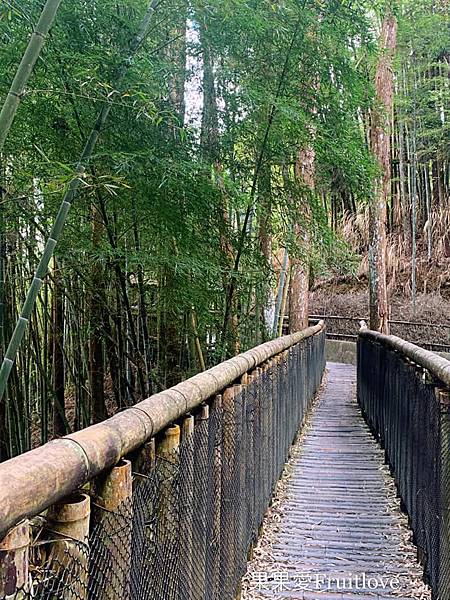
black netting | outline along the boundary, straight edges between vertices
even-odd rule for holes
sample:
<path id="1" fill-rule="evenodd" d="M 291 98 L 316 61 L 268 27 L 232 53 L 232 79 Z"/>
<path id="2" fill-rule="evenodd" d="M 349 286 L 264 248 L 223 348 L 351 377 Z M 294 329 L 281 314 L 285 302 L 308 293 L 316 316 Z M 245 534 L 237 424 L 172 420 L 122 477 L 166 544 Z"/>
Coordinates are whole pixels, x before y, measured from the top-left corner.
<path id="1" fill-rule="evenodd" d="M 439 382 L 434 381 L 421 369 L 396 351 L 382 344 L 361 336 L 358 342 L 358 399 L 367 421 L 373 432 L 385 450 L 387 461 L 395 478 L 404 510 L 408 514 L 418 552 L 419 559 L 424 565 L 425 577 L 432 589 L 434 600 L 448 600 L 450 596 L 450 572 L 448 500 L 450 489 L 449 449 L 450 433 L 450 419 L 449 406 L 438 392 Z"/>
<path id="2" fill-rule="evenodd" d="M 178 442 L 168 445 L 165 434 L 146 446 L 145 451 L 131 458 L 133 467 L 132 496 L 113 511 L 95 499 L 95 485 L 91 491 L 91 518 L 89 538 L 83 543 L 67 537 L 54 534 L 44 516 L 34 525 L 28 580 L 21 591 L 11 594 L 14 599 L 127 600 L 234 600 L 246 567 L 248 553 L 255 540 L 292 443 L 321 380 L 324 368 L 324 347 L 325 333 L 302 342 L 253 372 L 247 384 L 233 386 L 178 423 Z"/>

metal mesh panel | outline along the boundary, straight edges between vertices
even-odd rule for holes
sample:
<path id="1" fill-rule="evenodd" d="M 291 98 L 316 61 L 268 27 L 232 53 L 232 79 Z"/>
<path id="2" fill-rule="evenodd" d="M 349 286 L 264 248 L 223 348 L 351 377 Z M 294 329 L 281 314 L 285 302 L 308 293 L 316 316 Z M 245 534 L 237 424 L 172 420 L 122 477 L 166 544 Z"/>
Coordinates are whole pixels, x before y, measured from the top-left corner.
<path id="1" fill-rule="evenodd" d="M 162 600 L 234 600 L 246 567 L 248 552 L 255 540 L 292 443 L 321 380 L 324 368 L 324 332 L 292 348 L 252 373 L 246 385 L 232 386 L 180 422 L 178 442 L 173 443 L 169 452 L 163 442 L 168 432 L 162 432 L 151 448 L 146 449 L 146 460 L 142 461 L 142 452 L 133 457 L 132 496 L 113 510 L 107 510 L 96 502 L 95 485 L 91 486 L 91 517 L 89 538 L 84 542 L 64 537 L 52 536 L 45 515 L 34 522 L 30 560 L 29 579 L 23 589 L 8 596 L 15 599 L 121 600 L 125 599 Z"/>
<path id="2" fill-rule="evenodd" d="M 372 340 L 362 337 L 358 340 L 358 400 L 369 425 L 385 451 L 387 461 L 395 478 L 404 510 L 408 514 L 418 552 L 419 559 L 424 565 L 425 578 L 431 586 L 434 600 L 448 600 L 450 596 L 450 566 L 448 518 L 446 509 L 449 502 L 450 482 L 449 460 L 450 420 L 448 403 L 442 401 L 448 394 L 438 394 L 439 382 L 431 380 L 427 373 L 398 352 Z"/>

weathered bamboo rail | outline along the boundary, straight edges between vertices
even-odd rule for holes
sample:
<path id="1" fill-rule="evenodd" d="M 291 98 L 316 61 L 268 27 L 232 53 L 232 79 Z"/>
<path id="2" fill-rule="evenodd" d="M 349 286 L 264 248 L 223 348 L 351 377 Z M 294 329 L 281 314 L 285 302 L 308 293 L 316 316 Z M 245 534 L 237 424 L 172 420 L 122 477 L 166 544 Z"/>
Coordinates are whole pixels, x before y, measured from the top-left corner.
<path id="1" fill-rule="evenodd" d="M 410 342 L 433 352 L 450 352 L 450 324 L 445 323 L 399 320 L 389 319 L 390 332 L 396 337 L 409 340 Z M 312 315 L 311 320 L 323 320 L 327 329 L 327 338 L 332 339 L 348 341 L 357 341 L 358 336 L 359 324 L 368 319 L 365 317 L 350 317 L 334 315 Z M 286 333 L 288 329 L 288 321 L 286 324 Z"/>
<path id="2" fill-rule="evenodd" d="M 214 586 L 217 599 L 234 595 L 248 549 L 254 540 L 292 442 L 321 379 L 324 368 L 325 327 L 322 321 L 306 330 L 270 341 L 151 397 L 101 423 L 49 443 L 0 465 L 0 597 L 38 597 L 51 589 L 52 597 L 75 598 L 135 598 L 151 583 L 160 589 L 149 593 L 151 598 L 197 598 L 201 588 Z M 29 561 L 35 559 L 34 543 L 44 557 L 30 576 Z M 105 568 L 92 567 L 96 556 L 101 556 Z M 227 564 L 233 577 L 224 573 L 222 564 Z M 129 575 L 135 562 L 143 563 Z M 189 586 L 197 588 L 189 596 Z"/>
<path id="3" fill-rule="evenodd" d="M 434 600 L 450 598 L 450 362 L 444 358 L 393 335 L 384 335 L 362 327 L 358 340 L 358 400 L 369 425 L 385 450 L 386 459 L 394 475 L 403 506 L 409 517 L 420 559 L 424 566 L 426 581 L 430 584 Z"/>

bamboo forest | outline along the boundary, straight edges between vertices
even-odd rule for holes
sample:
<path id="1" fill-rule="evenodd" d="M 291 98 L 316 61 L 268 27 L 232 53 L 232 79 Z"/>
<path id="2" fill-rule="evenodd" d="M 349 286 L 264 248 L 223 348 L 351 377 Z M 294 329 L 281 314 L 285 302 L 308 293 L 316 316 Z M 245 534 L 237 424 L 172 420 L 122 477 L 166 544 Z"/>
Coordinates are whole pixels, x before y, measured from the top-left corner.
<path id="1" fill-rule="evenodd" d="M 366 320 L 372 330 L 389 333 L 390 320 L 440 325 L 430 340 L 447 347 L 450 322 L 450 12 L 448 0 L 151 0 L 2 0 L 0 4 L 1 82 L 0 149 L 0 345 L 1 351 L 0 460 L 5 460 L 104 419 L 263 342 L 303 329 L 314 314 Z"/>

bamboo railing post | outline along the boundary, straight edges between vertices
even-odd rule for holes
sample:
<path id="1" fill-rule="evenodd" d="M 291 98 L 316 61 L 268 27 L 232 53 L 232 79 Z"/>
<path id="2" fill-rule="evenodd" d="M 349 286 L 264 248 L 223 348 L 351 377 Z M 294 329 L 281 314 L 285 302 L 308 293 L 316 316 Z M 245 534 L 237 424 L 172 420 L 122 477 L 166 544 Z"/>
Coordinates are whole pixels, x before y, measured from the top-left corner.
<path id="1" fill-rule="evenodd" d="M 236 522 L 236 541 L 235 564 L 235 571 L 237 575 L 241 575 L 242 561 L 246 561 L 248 549 L 247 547 L 246 532 L 247 526 L 246 522 L 247 516 L 247 490 L 245 486 L 246 480 L 247 457 L 246 448 L 247 439 L 246 438 L 246 395 L 245 386 L 239 385 L 234 386 L 235 393 L 235 422 L 237 449 L 236 456 L 236 470 L 237 486 L 239 497 L 238 508 L 238 512 L 235 518 Z M 242 586 L 240 576 L 235 596 L 236 600 L 240 600 L 242 593 Z M 240 403 L 236 402 L 238 395 L 240 398 Z"/>
<path id="2" fill-rule="evenodd" d="M 252 378 L 254 386 L 255 402 L 255 415 L 257 418 L 258 433 L 257 446 L 255 444 L 255 454 L 256 452 L 255 468 L 257 464 L 257 487 L 256 485 L 257 494 L 256 503 L 258 515 L 258 520 L 257 524 L 258 530 L 258 536 L 261 532 L 262 522 L 265 513 L 264 480 L 264 465 L 267 458 L 264 454 L 264 413 L 265 409 L 263 402 L 261 391 L 261 385 L 262 369 L 258 367 L 252 372 Z"/>
<path id="3" fill-rule="evenodd" d="M 273 484 L 276 488 L 280 473 L 279 474 L 280 465 L 285 463 L 282 459 L 282 441 L 283 429 L 281 420 L 282 414 L 282 404 L 279 392 L 279 383 L 278 379 L 279 373 L 279 358 L 277 354 L 273 360 L 274 362 L 272 380 L 272 387 L 273 401 L 276 407 L 276 413 L 274 417 L 272 433 L 273 433 L 274 465 L 274 475 Z"/>
<path id="4" fill-rule="evenodd" d="M 439 401 L 440 415 L 440 430 L 441 443 L 440 447 L 441 475 L 441 498 L 442 514 L 441 529 L 439 537 L 440 541 L 439 560 L 439 573 L 438 592 L 439 598 L 450 598 L 450 576 L 449 572 L 450 558 L 450 393 L 449 389 L 438 389 L 437 396 Z"/>
<path id="5" fill-rule="evenodd" d="M 17 598 L 16 594 L 23 590 L 26 594 L 26 586 L 28 582 L 29 572 L 29 554 L 30 534 L 29 521 L 25 520 L 10 530 L 4 538 L 0 542 L 0 598 Z"/>
<path id="6" fill-rule="evenodd" d="M 101 533 L 108 560 L 109 568 L 108 572 L 103 574 L 106 579 L 104 586 L 100 586 L 97 591 L 97 598 L 106 598 L 110 600 L 122 600 L 127 597 L 129 593 L 131 561 L 132 513 L 132 467 L 130 461 L 123 459 L 106 474 L 98 476 L 94 482 L 95 498 L 94 522 L 102 527 L 97 530 Z"/>
<path id="7" fill-rule="evenodd" d="M 221 540 L 221 587 L 224 597 L 232 598 L 235 592 L 234 585 L 235 570 L 236 532 L 234 523 L 236 516 L 236 500 L 233 495 L 235 480 L 236 442 L 235 417 L 235 386 L 225 388 L 222 398 L 223 412 L 223 445 L 222 468 L 222 496 L 221 519 L 221 529 L 223 536 Z"/>
<path id="8" fill-rule="evenodd" d="M 269 366 L 267 360 L 261 368 L 260 376 L 258 379 L 262 402 L 262 413 L 263 429 L 262 448 L 261 447 L 263 461 L 262 470 L 262 477 L 264 485 L 263 490 L 263 498 L 264 508 L 270 501 L 270 495 L 269 491 L 270 487 L 270 469 L 272 458 L 269 448 L 269 412 L 271 408 L 271 398 L 268 397 Z"/>
<path id="9" fill-rule="evenodd" d="M 87 597 L 89 558 L 89 547 L 88 543 L 90 520 L 90 497 L 83 493 L 76 493 L 53 506 L 48 510 L 46 532 L 50 539 L 49 544 L 48 561 L 56 577 L 64 581 L 64 588 L 62 596 L 65 600 L 81 600 Z"/>
<path id="10" fill-rule="evenodd" d="M 151 577 L 155 552 L 153 541 L 154 525 L 149 525 L 148 521 L 152 508 L 149 499 L 156 477 L 156 445 L 155 438 L 152 438 L 139 449 L 129 455 L 132 465 L 133 479 L 132 484 L 133 492 L 132 496 L 133 502 L 133 519 L 131 568 L 132 572 L 130 578 L 130 597 L 133 598 L 139 595 L 139 591 L 143 581 Z"/>
<path id="11" fill-rule="evenodd" d="M 152 472 L 155 467 L 156 463 L 156 446 L 155 439 L 153 438 L 146 443 L 145 443 L 139 451 L 135 453 L 131 460 L 132 464 L 132 471 L 139 474 L 143 475 L 147 475 Z M 140 480 L 137 478 L 137 482 Z"/>
<path id="12" fill-rule="evenodd" d="M 180 600 L 191 600 L 194 598 L 193 593 L 193 585 L 194 572 L 193 565 L 196 558 L 193 551 L 193 530 L 194 506 L 194 417 L 190 415 L 183 420 L 181 430 L 180 471 L 182 476 L 180 483 L 180 572 L 182 575 L 180 582 Z"/>
<path id="13" fill-rule="evenodd" d="M 245 463 L 241 464 L 244 472 L 246 495 L 246 528 L 249 530 L 248 535 L 249 542 L 248 553 L 248 560 L 251 560 L 253 553 L 253 547 L 256 535 L 255 528 L 255 500 L 256 484 L 254 439 L 255 429 L 255 402 L 253 386 L 253 374 L 246 373 L 241 379 L 241 385 L 243 386 L 246 397 L 246 411 L 244 415 L 247 441 Z"/>
<path id="14" fill-rule="evenodd" d="M 161 478 L 160 488 L 158 494 L 156 513 L 157 517 L 157 533 L 156 540 L 158 561 L 156 565 L 154 597 L 157 600 L 164 597 L 164 600 L 175 600 L 178 594 L 179 582 L 179 504 L 178 473 L 180 462 L 180 449 L 181 429 L 177 424 L 166 429 L 162 439 L 157 445 L 157 457 L 159 473 Z"/>
<path id="15" fill-rule="evenodd" d="M 221 563 L 220 557 L 222 540 L 221 523 L 222 483 L 222 395 L 216 395 L 212 404 L 212 413 L 216 421 L 215 438 L 210 440 L 213 447 L 212 486 L 213 516 L 212 514 L 212 556 L 210 570 L 208 574 L 211 580 L 211 598 L 215 600 L 220 597 L 221 589 L 220 575 Z"/>
<path id="16" fill-rule="evenodd" d="M 195 418 L 194 435 L 195 456 L 194 471 L 195 506 L 194 515 L 193 546 L 194 558 L 196 566 L 195 570 L 196 574 L 194 599 L 198 600 L 202 600 L 204 595 L 206 580 L 207 526 L 207 518 L 208 474 L 208 432 L 209 406 L 204 404 Z"/>

